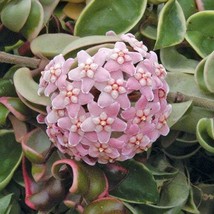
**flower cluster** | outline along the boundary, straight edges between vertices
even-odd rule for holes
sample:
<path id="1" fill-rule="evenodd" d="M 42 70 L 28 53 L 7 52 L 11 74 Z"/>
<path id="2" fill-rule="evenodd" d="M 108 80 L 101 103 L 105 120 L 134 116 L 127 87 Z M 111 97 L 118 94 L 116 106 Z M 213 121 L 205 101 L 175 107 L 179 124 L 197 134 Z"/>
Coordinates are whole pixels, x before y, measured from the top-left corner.
<path id="1" fill-rule="evenodd" d="M 166 98 L 168 91 L 168 86 L 165 80 L 166 72 L 163 66 L 158 63 L 157 55 L 153 52 L 148 52 L 147 48 L 143 43 L 139 41 L 131 34 L 126 34 L 121 36 L 121 41 L 116 42 L 113 49 L 107 48 L 101 48 L 92 57 L 84 50 L 79 51 L 76 59 L 70 59 L 65 60 L 62 55 L 56 56 L 46 67 L 42 73 L 40 81 L 38 94 L 51 97 L 51 106 L 47 106 L 47 115 L 42 117 L 47 125 L 47 133 L 51 141 L 57 146 L 60 151 L 69 155 L 77 160 L 82 160 L 91 165 L 93 165 L 97 162 L 104 164 L 109 162 L 122 161 L 132 158 L 136 154 L 147 150 L 156 139 L 161 135 L 165 135 L 170 131 L 166 121 L 171 111 L 171 106 L 166 102 Z M 37 118 L 41 122 L 42 114 Z M 78 65 L 74 67 L 76 60 Z"/>

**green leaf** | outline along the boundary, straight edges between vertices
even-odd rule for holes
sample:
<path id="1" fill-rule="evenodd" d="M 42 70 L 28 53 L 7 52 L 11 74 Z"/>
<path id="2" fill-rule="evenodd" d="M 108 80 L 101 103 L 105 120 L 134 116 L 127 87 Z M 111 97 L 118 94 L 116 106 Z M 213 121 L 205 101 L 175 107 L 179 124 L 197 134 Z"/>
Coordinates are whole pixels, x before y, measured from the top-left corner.
<path id="1" fill-rule="evenodd" d="M 157 33 L 157 39 L 155 45 L 155 49 L 158 49 L 167 47 L 172 46 L 178 44 L 183 41 L 185 35 L 186 29 L 186 23 L 182 8 L 176 0 L 169 0 L 165 5 L 161 11 L 159 17 Z"/>
<path id="2" fill-rule="evenodd" d="M 175 178 L 165 183 L 161 191 L 161 197 L 159 201 L 156 205 L 148 204 L 140 205 L 141 209 L 142 211 L 143 209 L 143 213 L 162 214 L 175 214 L 179 213 L 186 202 L 189 195 L 190 187 L 185 176 L 185 175 L 180 172 Z"/>
<path id="3" fill-rule="evenodd" d="M 104 214 L 104 213 L 108 214 L 106 213 L 124 214 L 128 214 L 130 213 L 126 208 L 122 202 L 117 199 L 108 197 L 104 198 L 102 198 L 95 201 L 94 201 L 87 206 L 85 208 L 83 214 L 89 214 L 102 213 Z"/>
<path id="4" fill-rule="evenodd" d="M 0 196 L 0 213 L 5 214 L 7 213 L 9 207 L 12 200 L 13 195 L 12 193 L 4 196 Z"/>
<path id="5" fill-rule="evenodd" d="M 145 165 L 142 164 L 133 160 L 129 160 L 122 163 L 123 166 L 129 171 L 127 177 L 113 190 L 109 193 L 113 196 L 128 202 L 141 204 L 142 203 L 154 203 L 158 201 L 158 194 L 157 185 L 152 174 Z"/>
<path id="6" fill-rule="evenodd" d="M 22 29 L 26 22 L 30 13 L 31 7 L 31 0 L 24 0 L 26 1 L 20 0 L 14 0 L 10 2 L 3 8 L 3 9 L 1 13 L 1 20 L 4 25 L 9 29 L 12 31 L 18 32 Z"/>
<path id="7" fill-rule="evenodd" d="M 31 50 L 33 53 L 35 55 L 41 58 L 45 56 L 46 57 L 51 58 L 61 53 L 63 49 L 73 41 L 77 39 L 79 37 L 72 36 L 68 34 L 60 33 L 56 33 L 58 34 L 44 34 L 39 36 L 33 40 L 32 41 L 30 45 Z"/>
<path id="8" fill-rule="evenodd" d="M 196 5 L 195 0 L 187 0 L 189 1 L 185 0 L 177 0 L 180 5 L 181 6 L 184 13 L 186 19 L 193 14 L 197 12 L 198 12 Z"/>
<path id="9" fill-rule="evenodd" d="M 183 55 L 179 53 L 176 49 L 177 48 L 173 46 L 173 47 L 164 48 L 160 50 L 160 55 L 161 61 L 164 66 L 168 71 L 177 72 L 181 72 L 193 74 L 195 73 L 196 66 L 198 65 L 198 61 L 191 59 L 189 59 Z"/>
<path id="10" fill-rule="evenodd" d="M 204 109 L 199 107 L 194 106 L 188 114 L 187 114 L 176 123 L 171 129 L 176 130 L 183 131 L 188 133 L 195 134 L 196 132 L 196 127 L 198 123 L 199 120 L 206 117 L 207 118 L 214 117 L 214 112 L 209 110 Z"/>
<path id="11" fill-rule="evenodd" d="M 147 0 L 128 0 L 124 5 L 124 0 L 107 0 L 103 1 L 97 0 L 92 0 L 83 11 L 77 21 L 75 27 L 74 34 L 78 36 L 97 35 L 105 35 L 106 32 L 112 30 L 118 34 L 122 33 L 127 32 L 133 28 L 140 20 L 144 13 L 147 4 Z"/>
<path id="12" fill-rule="evenodd" d="M 30 41 L 38 35 L 41 30 L 43 26 L 44 17 L 44 13 L 43 8 L 39 1 L 35 0 L 32 0 L 31 3 L 31 8 L 30 13 L 26 22 L 24 26 L 20 31 L 24 36 L 26 38 Z"/>
<path id="13" fill-rule="evenodd" d="M 11 97 L 17 96 L 14 85 L 12 81 L 13 80 L 7 79 L 0 79 L 0 97 L 6 96 L 10 96 Z"/>
<path id="14" fill-rule="evenodd" d="M 213 93 L 214 93 L 214 81 L 213 83 L 214 75 L 214 51 L 207 57 L 204 67 L 204 81 L 208 90 Z"/>
<path id="15" fill-rule="evenodd" d="M 47 154 L 49 151 L 52 143 L 50 141 L 48 137 L 45 132 L 38 128 L 37 128 L 25 135 L 22 141 L 22 145 L 23 151 L 25 155 L 31 162 L 40 164 L 44 162 Z"/>
<path id="16" fill-rule="evenodd" d="M 7 184 L 9 183 L 12 178 L 15 171 L 19 165 L 22 157 L 22 152 L 21 145 L 15 141 L 15 138 L 13 132 L 9 130 L 0 130 L 0 163 L 1 167 L 0 176 L 0 190 L 4 189 Z"/>
<path id="17" fill-rule="evenodd" d="M 213 23 L 214 21 L 214 11 L 201 11 L 199 12 L 194 14 L 188 18 L 187 23 L 187 30 L 185 38 L 193 48 L 200 56 L 204 58 L 212 52 L 214 48 L 214 39 L 213 35 L 214 27 Z"/>
<path id="18" fill-rule="evenodd" d="M 196 132 L 196 134 L 198 141 L 203 148 L 208 151 L 212 153 L 214 153 L 214 122 L 213 118 L 204 118 L 200 119 L 197 125 Z"/>
<path id="19" fill-rule="evenodd" d="M 203 5 L 206 11 L 207 10 L 214 10 L 214 1 L 212 0 L 203 0 Z"/>
<path id="20" fill-rule="evenodd" d="M 192 101 L 188 101 L 180 103 L 175 103 L 171 104 L 172 106 L 172 111 L 169 118 L 168 117 L 167 123 L 169 126 L 170 127 L 171 127 L 182 118 L 191 106 L 192 105 Z"/>
<path id="21" fill-rule="evenodd" d="M 4 105 L 0 103 L 0 127 L 4 126 L 6 123 L 7 118 L 9 113 L 9 111 Z"/>
<path id="22" fill-rule="evenodd" d="M 214 95 L 210 93 L 200 90 L 197 84 L 195 83 L 194 76 L 192 75 L 179 72 L 168 73 L 166 80 L 169 86 L 170 90 L 170 92 L 176 93 L 179 92 L 185 95 L 188 95 L 190 99 L 191 97 L 198 98 L 196 97 L 200 98 L 202 103 L 204 103 L 209 102 L 214 104 Z"/>
<path id="23" fill-rule="evenodd" d="M 33 80 L 31 73 L 31 71 L 27 68 L 23 67 L 23 68 L 18 69 L 14 75 L 14 84 L 16 89 L 19 94 L 29 101 L 33 103 L 46 106 L 50 104 L 50 99 L 47 97 L 43 96 L 39 96 L 37 92 L 39 87 L 37 83 Z"/>
<path id="24" fill-rule="evenodd" d="M 85 37 L 77 39 L 69 44 L 62 52 L 63 55 L 67 58 L 71 56 L 75 57 L 76 52 L 80 49 L 86 49 L 92 46 L 99 44 L 107 43 L 116 42 L 120 40 L 119 36 L 89 36 Z"/>
<path id="25" fill-rule="evenodd" d="M 202 61 L 201 59 L 201 61 L 196 68 L 195 73 L 195 80 L 199 87 L 206 92 L 210 92 L 209 91 L 206 85 L 204 78 L 204 70 L 206 59 L 205 57 Z"/>

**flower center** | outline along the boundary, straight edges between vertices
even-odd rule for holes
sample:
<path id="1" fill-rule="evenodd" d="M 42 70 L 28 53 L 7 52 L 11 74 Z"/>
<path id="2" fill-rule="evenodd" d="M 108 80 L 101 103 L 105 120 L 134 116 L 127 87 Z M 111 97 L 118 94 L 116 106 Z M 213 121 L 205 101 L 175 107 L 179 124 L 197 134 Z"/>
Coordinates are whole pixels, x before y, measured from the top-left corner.
<path id="1" fill-rule="evenodd" d="M 147 72 L 145 71 L 141 68 L 139 68 L 135 74 L 134 75 L 134 76 L 139 82 L 142 86 L 151 86 L 152 84 L 152 76 L 150 72 Z"/>
<path id="2" fill-rule="evenodd" d="M 102 112 L 99 117 L 96 117 L 92 119 L 93 123 L 96 125 L 95 130 L 98 132 L 100 132 L 104 130 L 107 132 L 111 132 L 111 126 L 114 121 L 114 118 L 108 117 L 106 113 L 104 112 Z"/>
<path id="3" fill-rule="evenodd" d="M 111 78 L 108 82 L 107 86 L 104 89 L 105 92 L 109 93 L 112 97 L 114 99 L 115 99 L 121 94 L 126 93 L 126 90 L 124 86 L 123 88 L 124 80 L 122 79 L 117 79 L 119 80 L 112 79 Z"/>
<path id="4" fill-rule="evenodd" d="M 150 114 L 151 110 L 149 109 L 145 109 L 143 110 L 137 110 L 136 115 L 135 113 L 135 117 L 133 121 L 134 124 L 138 124 L 142 122 L 150 121 L 151 120 L 151 116 Z"/>
<path id="5" fill-rule="evenodd" d="M 84 77 L 93 78 L 94 76 L 94 72 L 97 70 L 98 66 L 96 63 L 94 63 L 92 58 L 88 58 L 85 63 L 82 63 L 79 65 L 82 70 L 81 73 L 81 77 L 84 78 Z"/>
<path id="6" fill-rule="evenodd" d="M 155 63 L 155 72 L 157 76 L 161 79 L 164 79 L 166 76 L 166 71 L 162 64 Z"/>
<path id="7" fill-rule="evenodd" d="M 71 85 L 69 85 L 68 87 L 67 85 L 66 91 L 62 92 L 65 94 L 65 100 L 66 104 L 69 104 L 70 102 L 75 103 L 79 102 L 78 101 L 78 96 L 80 92 L 80 89 L 79 88 L 75 88 Z"/>
<path id="8" fill-rule="evenodd" d="M 160 116 L 158 120 L 157 126 L 156 127 L 157 129 L 161 129 L 166 123 L 167 125 L 167 116 L 163 114 L 163 115 Z"/>
<path id="9" fill-rule="evenodd" d="M 142 143 L 140 142 L 143 142 L 143 134 L 138 134 L 130 138 L 129 143 L 134 144 L 138 146 Z"/>
<path id="10" fill-rule="evenodd" d="M 127 61 L 131 61 L 132 60 L 131 57 L 126 53 L 128 53 L 128 49 L 124 48 L 126 49 L 121 50 L 117 48 L 114 48 L 114 50 L 113 54 L 109 57 L 114 60 L 119 64 L 122 64 Z"/>
<path id="11" fill-rule="evenodd" d="M 80 135 L 83 136 L 84 134 L 84 133 L 81 129 L 80 127 L 82 123 L 82 122 L 87 118 L 83 115 L 81 116 L 80 117 L 71 119 L 72 124 L 70 130 L 72 132 L 76 132 Z"/>
<path id="12" fill-rule="evenodd" d="M 61 64 L 56 64 L 49 69 L 49 73 L 50 77 L 49 76 L 49 81 L 52 83 L 56 82 L 56 81 L 61 74 L 62 73 L 61 68 Z"/>

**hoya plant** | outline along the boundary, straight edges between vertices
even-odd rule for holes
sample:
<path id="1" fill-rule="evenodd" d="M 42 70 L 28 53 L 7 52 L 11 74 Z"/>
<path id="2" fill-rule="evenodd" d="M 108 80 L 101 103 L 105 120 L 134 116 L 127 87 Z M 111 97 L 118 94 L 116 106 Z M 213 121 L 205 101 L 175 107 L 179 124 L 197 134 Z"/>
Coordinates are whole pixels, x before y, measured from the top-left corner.
<path id="1" fill-rule="evenodd" d="M 214 4 L 212 0 L 114 0 L 88 0 L 51 1 L 47 0 L 2 0 L 0 4 L 0 162 L 0 213 L 55 213 L 59 214 L 80 213 L 104 213 L 162 214 L 169 213 L 178 214 L 213 213 L 214 185 L 213 163 L 214 141 L 213 118 L 214 114 L 213 59 L 214 55 L 213 34 Z"/>

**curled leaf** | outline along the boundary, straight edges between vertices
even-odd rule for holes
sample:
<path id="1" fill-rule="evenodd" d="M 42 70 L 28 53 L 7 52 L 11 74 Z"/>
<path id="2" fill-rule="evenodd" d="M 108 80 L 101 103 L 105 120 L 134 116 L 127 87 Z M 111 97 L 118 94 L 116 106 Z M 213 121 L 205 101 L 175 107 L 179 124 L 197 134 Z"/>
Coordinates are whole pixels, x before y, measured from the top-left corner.
<path id="1" fill-rule="evenodd" d="M 198 141 L 203 148 L 208 151 L 212 153 L 214 153 L 214 140 L 213 142 L 214 136 L 214 122 L 212 118 L 203 118 L 201 119 L 200 119 L 197 125 L 196 132 L 196 134 Z"/>
<path id="2" fill-rule="evenodd" d="M 14 84 L 17 91 L 17 92 L 27 100 L 33 103 L 46 106 L 50 104 L 50 99 L 44 96 L 39 96 L 37 92 L 39 87 L 38 88 L 38 84 L 34 81 L 32 77 L 31 72 L 28 68 L 23 67 L 23 68 L 18 69 L 14 75 Z"/>
<path id="3" fill-rule="evenodd" d="M 38 128 L 37 128 L 28 133 L 22 140 L 22 145 L 23 151 L 25 155 L 31 162 L 40 164 L 45 162 L 46 156 L 48 153 L 50 149 L 51 145 L 51 143 L 48 137 L 45 133 L 45 132 Z"/>

